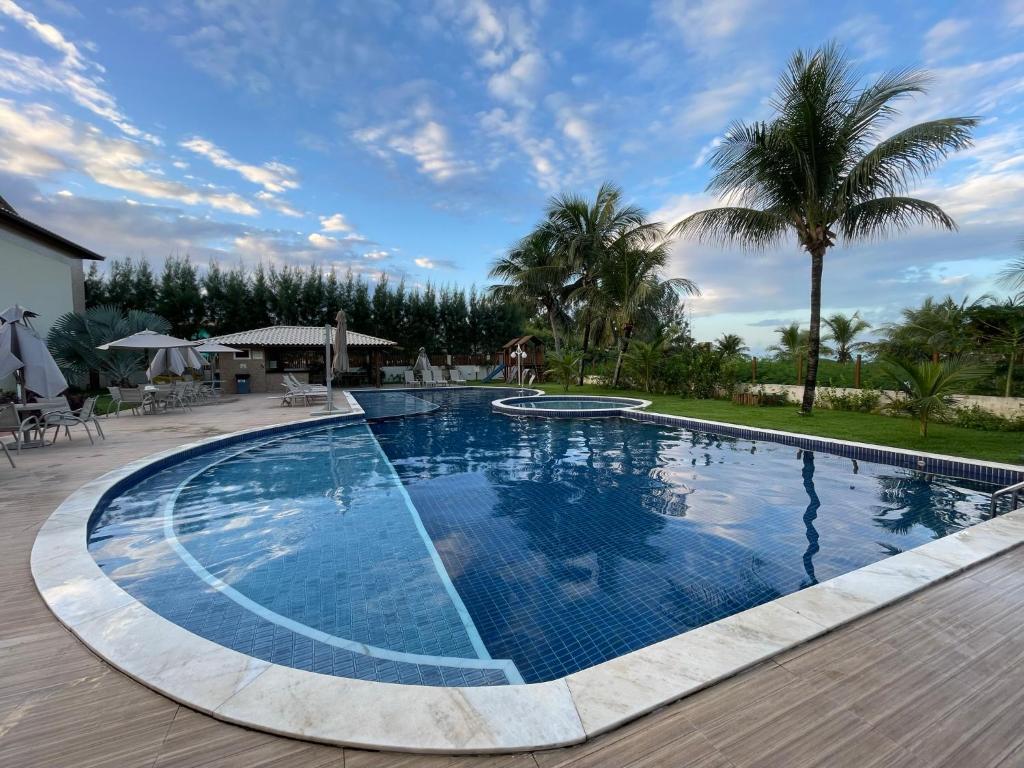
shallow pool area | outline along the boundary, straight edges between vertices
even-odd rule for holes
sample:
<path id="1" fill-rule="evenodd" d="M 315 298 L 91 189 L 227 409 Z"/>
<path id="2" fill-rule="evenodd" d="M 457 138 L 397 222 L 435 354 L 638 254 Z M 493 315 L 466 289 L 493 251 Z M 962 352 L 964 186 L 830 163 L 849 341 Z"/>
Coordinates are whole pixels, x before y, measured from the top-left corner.
<path id="1" fill-rule="evenodd" d="M 171 622 L 225 647 L 267 662 L 339 677 L 433 686 L 485 686 L 552 681 L 962 530 L 986 518 L 993 485 L 782 445 L 627 419 L 537 419 L 493 413 L 494 387 L 352 394 L 373 420 L 305 427 L 197 454 L 154 471 L 110 498 L 89 524 L 89 551 L 104 573 L 139 601 Z M 414 415 L 394 419 L 403 406 Z"/>

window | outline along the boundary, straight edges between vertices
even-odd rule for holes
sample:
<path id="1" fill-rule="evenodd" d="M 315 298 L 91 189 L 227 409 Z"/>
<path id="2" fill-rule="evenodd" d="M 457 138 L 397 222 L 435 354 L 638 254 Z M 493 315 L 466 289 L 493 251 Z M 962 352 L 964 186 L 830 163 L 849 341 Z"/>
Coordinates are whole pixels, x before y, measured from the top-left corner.
<path id="1" fill-rule="evenodd" d="M 245 349 L 234 353 L 234 359 L 250 359 L 250 350 Z"/>

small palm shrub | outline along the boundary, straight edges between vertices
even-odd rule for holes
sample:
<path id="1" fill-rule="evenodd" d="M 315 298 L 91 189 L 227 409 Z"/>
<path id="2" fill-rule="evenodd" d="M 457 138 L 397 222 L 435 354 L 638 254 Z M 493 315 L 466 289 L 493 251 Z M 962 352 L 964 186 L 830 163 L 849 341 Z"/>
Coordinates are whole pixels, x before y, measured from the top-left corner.
<path id="1" fill-rule="evenodd" d="M 582 353 L 573 349 L 565 349 L 560 352 L 553 352 L 548 354 L 546 359 L 548 366 L 546 374 L 552 377 L 563 386 L 563 391 L 568 392 L 569 387 L 576 379 L 582 358 Z"/>
<path id="2" fill-rule="evenodd" d="M 890 407 L 894 411 L 907 413 L 918 420 L 920 437 L 926 437 L 930 420 L 949 418 L 953 413 L 953 394 L 961 391 L 964 384 L 978 378 L 981 374 L 978 368 L 967 364 L 958 358 L 950 358 L 941 362 L 930 361 L 913 363 L 890 359 L 882 362 L 902 396 L 893 402 Z"/>

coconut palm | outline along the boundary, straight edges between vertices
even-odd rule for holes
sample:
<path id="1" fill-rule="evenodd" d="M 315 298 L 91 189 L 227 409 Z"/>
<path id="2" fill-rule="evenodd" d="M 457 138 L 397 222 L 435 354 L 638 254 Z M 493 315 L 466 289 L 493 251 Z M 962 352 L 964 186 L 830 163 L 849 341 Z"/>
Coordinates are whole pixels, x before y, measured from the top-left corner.
<path id="1" fill-rule="evenodd" d="M 851 361 L 854 353 L 866 347 L 866 342 L 856 342 L 855 339 L 858 335 L 871 327 L 870 323 L 863 320 L 856 311 L 851 317 L 841 313 L 836 313 L 824 319 L 824 323 L 829 329 L 829 334 L 824 338 L 835 343 L 833 347 L 838 363 L 847 363 Z"/>
<path id="2" fill-rule="evenodd" d="M 567 298 L 577 306 L 582 338 L 582 355 L 578 381 L 582 385 L 587 353 L 591 339 L 591 327 L 597 314 L 602 310 L 600 293 L 597 289 L 598 272 L 611 253 L 623 253 L 633 248 L 640 248 L 650 245 L 653 236 L 661 234 L 661 225 L 647 221 L 646 212 L 638 207 L 624 204 L 622 190 L 607 182 L 602 184 L 593 200 L 571 193 L 554 197 L 549 202 L 543 226 L 553 239 L 554 252 L 568 274 Z"/>
<path id="3" fill-rule="evenodd" d="M 952 409 L 953 401 L 952 395 L 962 390 L 963 385 L 979 377 L 982 373 L 979 369 L 966 363 L 960 357 L 951 357 L 941 362 L 926 361 L 914 363 L 888 359 L 882 361 L 883 368 L 893 380 L 897 389 L 904 397 L 893 404 L 895 408 L 909 413 L 918 420 L 920 437 L 927 437 L 929 420 L 948 415 Z"/>
<path id="4" fill-rule="evenodd" d="M 787 326 L 780 326 L 774 330 L 779 336 L 778 343 L 768 346 L 767 351 L 773 353 L 777 359 L 784 360 L 792 359 L 806 352 L 808 341 L 808 332 L 800 327 L 799 323 L 793 322 Z"/>
<path id="5" fill-rule="evenodd" d="M 684 278 L 662 279 L 661 275 L 667 265 L 669 254 L 667 245 L 661 239 L 661 226 L 652 226 L 645 230 L 646 243 L 638 243 L 636 238 L 630 238 L 631 242 L 620 241 L 619 246 L 606 255 L 598 265 L 596 286 L 597 304 L 613 322 L 618 338 L 618 352 L 611 385 L 618 386 L 624 357 L 628 350 L 638 315 L 662 297 L 666 288 L 680 294 L 700 294 L 695 282 Z"/>
<path id="6" fill-rule="evenodd" d="M 547 228 L 541 227 L 519 241 L 490 268 L 490 277 L 505 281 L 490 288 L 492 294 L 501 300 L 521 303 L 541 310 L 546 315 L 553 337 L 556 352 L 561 351 L 561 339 L 559 331 L 566 321 L 565 302 L 567 272 L 562 262 L 558 259 L 553 247 L 554 240 Z"/>
<path id="7" fill-rule="evenodd" d="M 967 297 L 958 302 L 948 295 L 940 302 L 929 296 L 919 307 L 905 308 L 902 312 L 902 322 L 884 325 L 881 329 L 883 340 L 873 346 L 883 356 L 909 360 L 928 358 L 937 364 L 943 356 L 958 356 L 968 352 L 973 342 L 971 331 L 971 313 L 983 304 L 989 297 L 983 296 L 973 302 Z"/>
<path id="8" fill-rule="evenodd" d="M 638 340 L 633 344 L 625 355 L 625 364 L 630 376 L 641 385 L 645 392 L 650 392 L 658 365 L 665 355 L 666 347 L 666 339 L 660 336 L 649 342 Z"/>
<path id="9" fill-rule="evenodd" d="M 770 122 L 735 123 L 709 159 L 715 172 L 707 190 L 723 197 L 726 206 L 693 213 L 675 225 L 669 234 L 687 234 L 703 240 L 735 242 L 757 250 L 777 246 L 792 234 L 811 260 L 810 314 L 807 369 L 801 411 L 810 415 L 814 404 L 820 346 L 821 283 L 825 255 L 840 236 L 846 242 L 868 239 L 923 223 L 953 231 L 957 225 L 937 204 L 906 195 L 911 187 L 950 154 L 969 146 L 976 117 L 943 118 L 912 125 L 879 142 L 880 133 L 898 114 L 896 101 L 924 92 L 929 79 L 921 70 L 903 70 L 883 74 L 864 87 L 858 87 L 859 79 L 845 54 L 831 43 L 812 53 L 797 52 L 780 81 L 773 104 L 776 114 Z"/>
<path id="10" fill-rule="evenodd" d="M 749 348 L 741 337 L 735 334 L 727 333 L 723 333 L 721 337 L 715 341 L 715 347 L 725 359 L 731 359 L 743 356 L 745 353 L 749 352 Z"/>

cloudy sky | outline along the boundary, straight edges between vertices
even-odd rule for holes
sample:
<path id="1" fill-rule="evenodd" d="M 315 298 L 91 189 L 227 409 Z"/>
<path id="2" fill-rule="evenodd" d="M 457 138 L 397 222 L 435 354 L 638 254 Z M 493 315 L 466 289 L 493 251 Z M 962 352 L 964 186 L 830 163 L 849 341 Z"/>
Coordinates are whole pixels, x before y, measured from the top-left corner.
<path id="1" fill-rule="evenodd" d="M 826 266 L 825 309 L 858 311 L 876 323 L 930 294 L 976 295 L 992 289 L 992 275 L 1013 255 L 1024 226 L 1024 0 L 989 2 L 686 0 L 575 2 L 568 0 L 419 0 L 337 3 L 306 0 L 165 0 L 152 6 L 87 0 L 0 0 L 0 192 L 24 215 L 110 257 L 132 256 L 158 262 L 168 253 L 188 253 L 198 262 L 306 264 L 404 276 L 409 281 L 486 286 L 488 264 L 538 219 L 548 197 L 564 189 L 592 194 L 602 179 L 616 180 L 633 200 L 669 224 L 707 204 L 705 156 L 731 120 L 767 118 L 774 81 L 792 51 L 834 38 L 848 48 L 866 78 L 893 67 L 925 66 L 935 75 L 930 94 L 906 105 L 901 122 L 963 114 L 982 116 L 976 147 L 948 163 L 917 191 L 946 206 L 962 228 L 956 235 L 918 231 L 896 240 L 833 250 Z M 807 315 L 808 260 L 793 245 L 765 255 L 678 243 L 671 272 L 697 280 L 705 295 L 691 305 L 698 338 L 736 331 L 757 350 L 770 341 L 772 327 Z"/>

